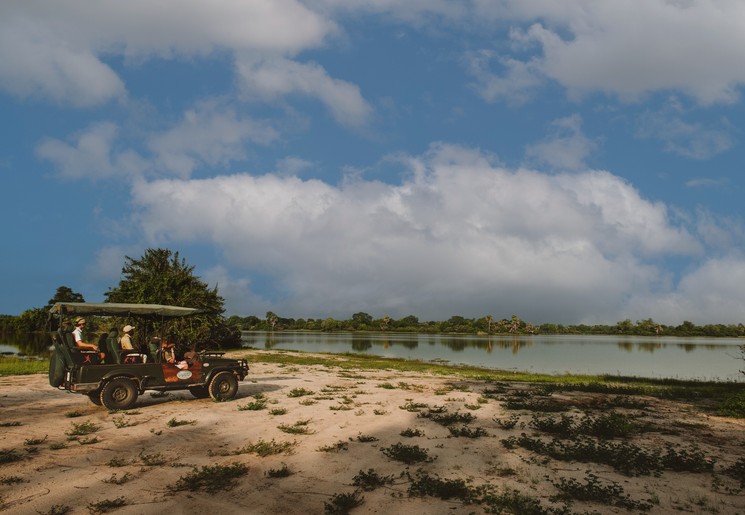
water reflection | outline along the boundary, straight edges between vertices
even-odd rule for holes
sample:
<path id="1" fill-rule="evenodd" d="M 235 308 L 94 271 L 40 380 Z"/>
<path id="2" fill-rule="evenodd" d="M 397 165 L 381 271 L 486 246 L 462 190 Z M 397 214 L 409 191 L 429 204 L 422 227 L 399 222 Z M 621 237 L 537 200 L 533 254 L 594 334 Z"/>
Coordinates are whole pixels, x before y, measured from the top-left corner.
<path id="1" fill-rule="evenodd" d="M 740 380 L 745 379 L 739 371 L 743 362 L 737 358 L 742 340 L 735 339 L 552 335 L 502 336 L 455 335 L 399 333 L 320 333 L 282 331 L 278 332 L 243 332 L 243 340 L 246 347 L 337 353 L 353 352 L 409 359 L 445 361 L 503 369 L 551 373 L 578 373 L 599 374 L 603 373 L 657 377 Z"/>
<path id="2" fill-rule="evenodd" d="M 10 332 L 6 333 L 0 333 L 0 353 L 7 355 L 34 356 L 49 357 L 52 343 L 48 334 L 44 333 L 23 333 Z"/>

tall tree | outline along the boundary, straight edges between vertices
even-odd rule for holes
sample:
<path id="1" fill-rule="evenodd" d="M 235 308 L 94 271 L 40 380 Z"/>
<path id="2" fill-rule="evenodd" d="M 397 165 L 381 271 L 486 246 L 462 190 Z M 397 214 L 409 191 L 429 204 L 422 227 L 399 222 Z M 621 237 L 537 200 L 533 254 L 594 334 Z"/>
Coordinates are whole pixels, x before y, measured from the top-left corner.
<path id="1" fill-rule="evenodd" d="M 224 310 L 224 300 L 217 292 L 217 287 L 210 289 L 206 283 L 193 274 L 194 267 L 187 265 L 185 259 L 180 258 L 179 253 L 164 249 L 147 249 L 139 260 L 127 256 L 122 271 L 124 277 L 116 288 L 109 289 L 105 294 L 106 302 L 149 303 L 175 305 L 198 308 L 217 315 L 222 314 Z"/>
<path id="2" fill-rule="evenodd" d="M 211 288 L 193 273 L 194 267 L 189 265 L 175 252 L 165 249 L 147 249 L 139 260 L 127 256 L 122 271 L 124 277 L 116 288 L 112 288 L 104 294 L 107 302 L 166 304 L 202 309 L 205 313 L 182 323 L 173 322 L 170 330 L 188 346 L 204 348 L 240 344 L 240 331 L 227 324 L 221 315 L 224 311 L 224 299 L 217 293 L 217 287 Z"/>
<path id="3" fill-rule="evenodd" d="M 66 286 L 59 286 L 56 291 L 54 295 L 48 302 L 46 308 L 48 309 L 58 302 L 86 302 L 82 294 L 75 292 L 70 288 Z"/>

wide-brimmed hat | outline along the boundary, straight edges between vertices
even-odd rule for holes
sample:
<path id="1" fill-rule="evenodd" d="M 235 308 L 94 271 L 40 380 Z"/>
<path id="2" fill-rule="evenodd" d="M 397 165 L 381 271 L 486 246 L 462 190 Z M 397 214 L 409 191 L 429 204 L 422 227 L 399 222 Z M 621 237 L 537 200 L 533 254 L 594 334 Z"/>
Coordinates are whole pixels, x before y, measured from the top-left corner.
<path id="1" fill-rule="evenodd" d="M 135 327 L 130 325 L 127 325 L 123 327 L 123 332 L 127 333 L 128 332 L 129 332 L 136 328 Z"/>
<path id="2" fill-rule="evenodd" d="M 76 326 L 82 324 L 80 323 L 85 323 L 85 319 L 81 317 L 80 317 L 75 320 L 75 324 Z"/>

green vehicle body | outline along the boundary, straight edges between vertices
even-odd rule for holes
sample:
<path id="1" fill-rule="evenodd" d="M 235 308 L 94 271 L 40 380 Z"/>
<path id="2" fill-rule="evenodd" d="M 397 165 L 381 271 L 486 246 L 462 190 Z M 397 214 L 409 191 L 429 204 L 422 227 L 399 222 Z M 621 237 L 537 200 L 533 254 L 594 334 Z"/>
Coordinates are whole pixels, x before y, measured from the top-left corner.
<path id="1" fill-rule="evenodd" d="M 99 349 L 106 350 L 104 362 L 99 362 L 99 352 L 81 350 L 75 346 L 70 330 L 63 327 L 62 320 L 66 317 L 91 316 L 105 316 L 124 317 L 134 320 L 140 319 L 161 320 L 189 316 L 199 313 L 197 309 L 174 306 L 145 304 L 77 303 L 57 303 L 50 309 L 50 330 L 52 318 L 57 320 L 59 328 L 50 332 L 54 349 L 50 359 L 49 380 L 51 386 L 73 393 L 85 394 L 93 403 L 111 409 L 125 410 L 133 406 L 139 396 L 146 390 L 161 391 L 189 390 L 196 398 L 210 397 L 217 401 L 231 400 L 237 394 L 239 382 L 247 376 L 249 368 L 246 360 L 226 358 L 223 352 L 205 351 L 190 354 L 188 361 L 170 362 L 162 358 L 159 346 L 150 346 L 149 352 L 123 355 L 118 347 L 118 336 L 116 332 L 99 337 Z"/>

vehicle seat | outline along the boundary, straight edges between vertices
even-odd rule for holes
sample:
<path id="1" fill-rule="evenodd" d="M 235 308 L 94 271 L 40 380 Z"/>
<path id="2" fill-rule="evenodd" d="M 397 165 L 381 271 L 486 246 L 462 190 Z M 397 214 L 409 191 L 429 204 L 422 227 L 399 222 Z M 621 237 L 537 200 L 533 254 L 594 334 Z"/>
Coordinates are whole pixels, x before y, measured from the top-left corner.
<path id="1" fill-rule="evenodd" d="M 155 363 L 162 363 L 162 356 L 160 348 L 160 341 L 150 341 L 148 344 L 148 348 L 153 359 Z"/>
<path id="2" fill-rule="evenodd" d="M 112 358 L 115 363 L 120 364 L 122 363 L 122 352 L 116 328 L 112 328 L 109 332 L 106 339 L 107 344 L 108 354 Z"/>

